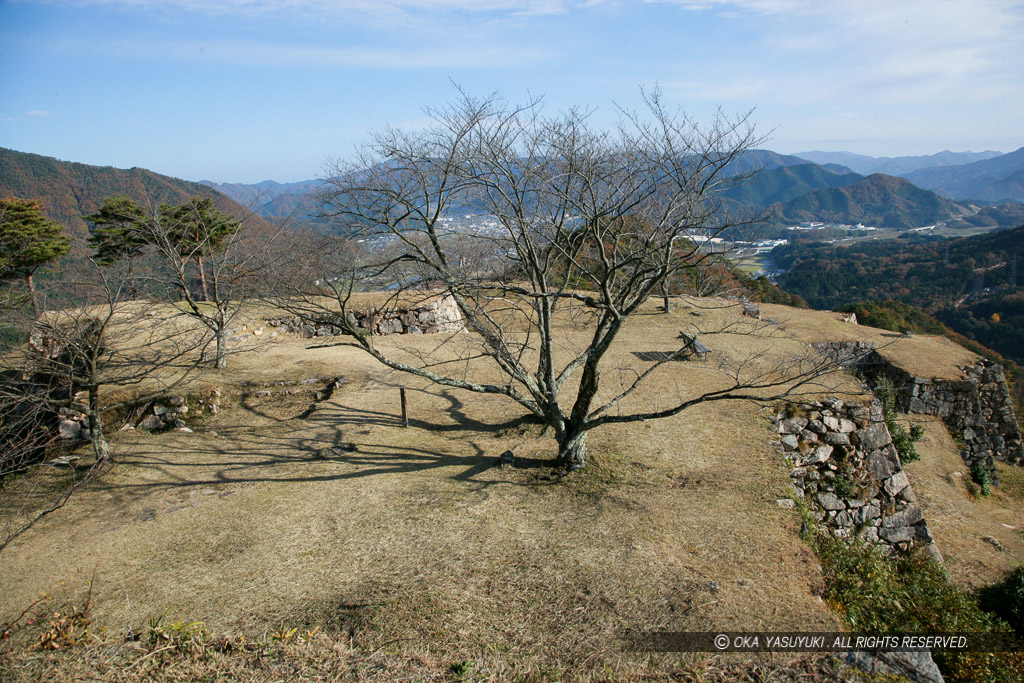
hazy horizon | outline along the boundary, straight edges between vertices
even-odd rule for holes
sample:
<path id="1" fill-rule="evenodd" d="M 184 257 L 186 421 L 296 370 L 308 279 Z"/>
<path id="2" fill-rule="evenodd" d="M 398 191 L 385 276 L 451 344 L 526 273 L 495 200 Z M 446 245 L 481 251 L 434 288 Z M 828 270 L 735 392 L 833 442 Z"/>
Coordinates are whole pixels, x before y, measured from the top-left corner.
<path id="1" fill-rule="evenodd" d="M 216 4 L 195 0 L 19 0 L 0 4 L 0 146 L 87 164 L 145 168 L 174 177 L 218 182 L 301 181 L 322 176 L 325 158 L 348 155 L 371 131 L 386 124 L 414 128 L 425 123 L 424 107 L 441 106 L 455 97 L 454 82 L 477 96 L 499 90 L 512 103 L 540 94 L 551 111 L 574 106 L 592 108 L 595 124 L 612 125 L 619 107 L 637 108 L 642 87 L 660 86 L 665 100 L 706 122 L 719 105 L 726 112 L 749 112 L 767 141 L 760 146 L 786 155 L 816 150 L 891 157 L 933 154 L 942 151 L 1013 151 L 1024 145 L 1019 113 L 1024 110 L 1024 5 L 1020 2 L 813 2 L 809 0 L 444 0 L 224 0 Z"/>

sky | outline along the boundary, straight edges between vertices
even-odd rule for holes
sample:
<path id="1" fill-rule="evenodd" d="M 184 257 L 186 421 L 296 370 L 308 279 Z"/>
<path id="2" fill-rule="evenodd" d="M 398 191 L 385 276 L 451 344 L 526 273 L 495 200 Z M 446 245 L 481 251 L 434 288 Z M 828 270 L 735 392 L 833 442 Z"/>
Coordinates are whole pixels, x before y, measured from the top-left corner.
<path id="1" fill-rule="evenodd" d="M 1024 145 L 1024 1 L 987 0 L 0 0 L 0 146 L 71 161 L 124 168 L 138 166 L 183 179 L 250 183 L 268 179 L 289 183 L 323 176 L 328 158 L 344 158 L 384 124 L 414 129 L 427 124 L 426 110 L 456 99 L 455 84 L 476 96 L 499 92 L 511 103 L 542 95 L 546 112 L 577 106 L 592 109 L 595 124 L 612 125 L 619 109 L 639 107 L 642 88 L 660 87 L 665 102 L 705 121 L 720 107 L 727 113 L 752 112 L 759 132 L 769 137 L 763 147 L 783 153 L 844 150 L 874 156 L 920 155 L 944 151 L 1012 151 Z"/>

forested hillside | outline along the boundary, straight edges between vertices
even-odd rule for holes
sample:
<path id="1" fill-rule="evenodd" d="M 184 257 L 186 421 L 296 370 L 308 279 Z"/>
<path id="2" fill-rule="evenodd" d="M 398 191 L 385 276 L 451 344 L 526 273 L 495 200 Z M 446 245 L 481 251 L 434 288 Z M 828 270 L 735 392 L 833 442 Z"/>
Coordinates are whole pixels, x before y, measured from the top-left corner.
<path id="1" fill-rule="evenodd" d="M 776 212 L 792 221 L 806 221 L 817 220 L 844 223 L 861 223 L 878 227 L 907 228 L 926 226 L 949 220 L 970 213 L 966 207 L 915 186 L 905 179 L 879 174 L 874 174 L 854 183 L 838 187 L 822 188 L 772 207 Z"/>
<path id="2" fill-rule="evenodd" d="M 105 198 L 123 194 L 145 205 L 182 202 L 193 196 L 211 197 L 219 209 L 239 218 L 246 215 L 246 210 L 234 201 L 205 185 L 166 176 L 141 168 L 122 169 L 62 161 L 49 157 L 0 148 L 0 196 L 40 200 L 48 217 L 64 226 L 73 236 L 82 238 L 88 235 L 88 226 L 81 216 L 96 212 Z"/>
<path id="3" fill-rule="evenodd" d="M 913 305 L 933 315 L 954 330 L 1020 362 L 1024 359 L 1024 263 L 1024 227 L 953 240 L 925 238 L 862 242 L 846 246 L 827 244 L 805 244 L 780 247 L 772 252 L 773 264 L 786 271 L 777 280 L 783 289 L 803 297 L 815 308 L 833 308 L 861 302 L 894 300 Z"/>

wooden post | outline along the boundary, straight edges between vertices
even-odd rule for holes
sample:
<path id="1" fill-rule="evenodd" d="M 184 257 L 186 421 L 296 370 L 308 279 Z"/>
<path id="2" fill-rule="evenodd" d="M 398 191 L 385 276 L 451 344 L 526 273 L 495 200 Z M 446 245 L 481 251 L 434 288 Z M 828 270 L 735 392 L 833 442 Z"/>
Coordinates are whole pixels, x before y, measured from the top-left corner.
<path id="1" fill-rule="evenodd" d="M 404 387 L 400 387 L 401 407 L 403 428 L 409 426 L 407 406 L 406 387 L 402 386 Z"/>

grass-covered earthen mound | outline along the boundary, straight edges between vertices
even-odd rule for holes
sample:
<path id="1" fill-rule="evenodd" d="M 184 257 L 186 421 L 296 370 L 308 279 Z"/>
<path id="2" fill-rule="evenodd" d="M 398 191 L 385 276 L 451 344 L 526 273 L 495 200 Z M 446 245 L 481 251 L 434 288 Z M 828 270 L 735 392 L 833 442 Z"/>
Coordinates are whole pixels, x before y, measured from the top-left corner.
<path id="1" fill-rule="evenodd" d="M 775 501 L 790 496 L 787 467 L 772 447 L 773 417 L 754 403 L 721 402 L 699 406 L 670 419 L 601 428 L 590 435 L 590 465 L 565 477 L 550 467 L 556 444 L 507 400 L 442 388 L 389 370 L 358 350 L 343 347 L 311 348 L 311 341 L 282 335 L 232 359 L 227 370 L 194 378 L 194 386 L 220 386 L 227 396 L 241 394 L 243 383 L 343 376 L 350 381 L 312 409 L 268 399 L 230 402 L 191 432 L 118 432 L 116 466 L 0 554 L 0 616 L 13 618 L 44 592 L 79 606 L 92 581 L 88 631 L 81 647 L 45 654 L 13 644 L 41 635 L 26 625 L 8 641 L 4 677 L 144 677 L 207 676 L 291 679 L 322 671 L 353 678 L 438 677 L 655 678 L 674 675 L 730 680 L 777 671 L 780 681 L 814 672 L 823 680 L 840 675 L 828 659 L 770 656 L 754 661 L 695 655 L 637 653 L 623 649 L 623 635 L 636 630 L 832 631 L 841 625 L 818 595 L 822 585 L 818 562 L 800 536 L 801 517 Z M 843 324 L 830 314 L 763 305 L 762 314 L 780 323 L 771 340 L 737 333 L 707 336 L 713 354 L 739 359 L 769 344 L 774 352 L 801 352 L 808 341 L 849 338 L 889 341 L 877 331 Z M 633 352 L 673 351 L 678 331 L 694 319 L 683 305 L 664 315 L 653 304 L 627 328 L 605 374 L 609 393 L 621 386 L 613 368 L 637 363 Z M 629 407 L 657 406 L 716 381 L 700 361 L 666 364 Z M 898 351 L 922 371 L 954 365 L 961 352 L 946 340 L 918 337 Z M 401 346 L 439 359 L 455 350 L 438 335 L 380 337 L 379 348 Z M 408 386 L 410 427 L 401 427 L 398 386 Z M 517 457 L 511 468 L 498 466 L 499 455 L 511 448 Z M 584 336 L 566 329 L 565 348 L 583 343 Z M 731 313 L 707 309 L 701 324 Z M 1024 558 L 1024 549 L 1009 542 L 1009 553 Z M 851 380 L 836 378 L 850 392 L 859 391 Z"/>

